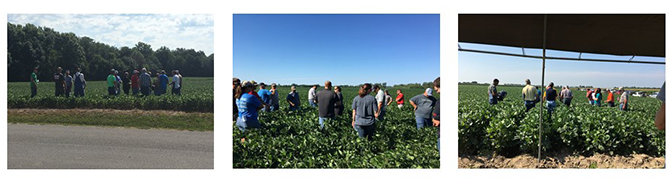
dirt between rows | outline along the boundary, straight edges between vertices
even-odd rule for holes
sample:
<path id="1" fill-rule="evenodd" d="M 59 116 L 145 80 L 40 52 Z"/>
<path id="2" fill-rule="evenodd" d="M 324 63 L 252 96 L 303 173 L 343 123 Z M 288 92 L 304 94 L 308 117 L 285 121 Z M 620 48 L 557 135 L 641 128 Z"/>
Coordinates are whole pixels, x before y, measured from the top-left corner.
<path id="1" fill-rule="evenodd" d="M 635 168 L 640 169 L 665 168 L 665 157 L 654 157 L 644 154 L 637 154 L 629 156 L 612 156 L 601 154 L 596 154 L 590 157 L 580 156 L 565 156 L 545 157 L 539 163 L 536 156 L 527 155 L 527 154 L 525 155 L 521 155 L 511 158 L 497 155 L 493 156 L 466 156 L 458 158 L 458 168 L 537 168 L 604 168 L 627 169 L 631 169 Z"/>
<path id="2" fill-rule="evenodd" d="M 181 116 L 195 113 L 189 113 L 181 111 L 159 110 L 140 110 L 136 109 L 132 110 L 126 110 L 104 109 L 8 109 L 8 114 L 13 115 L 20 115 L 43 114 L 52 114 L 56 113 L 61 114 L 65 113 L 78 114 L 107 114 L 130 115 L 160 115 L 177 116 Z"/>

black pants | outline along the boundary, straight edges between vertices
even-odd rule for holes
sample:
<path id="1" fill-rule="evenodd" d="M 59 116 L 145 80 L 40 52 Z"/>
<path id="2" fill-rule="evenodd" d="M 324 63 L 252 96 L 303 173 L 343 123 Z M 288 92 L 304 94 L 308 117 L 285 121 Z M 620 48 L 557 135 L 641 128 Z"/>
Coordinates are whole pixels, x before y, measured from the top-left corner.
<path id="1" fill-rule="evenodd" d="M 124 94 L 128 95 L 129 94 L 130 86 L 131 85 L 123 85 L 123 88 Z"/>
<path id="2" fill-rule="evenodd" d="M 108 94 L 109 96 L 113 96 L 116 95 L 116 91 L 115 87 L 108 87 Z"/>
<path id="3" fill-rule="evenodd" d="M 55 96 L 58 96 L 56 97 L 63 95 L 64 93 L 64 88 L 62 87 L 55 87 Z"/>
<path id="4" fill-rule="evenodd" d="M 143 95 L 144 96 L 149 96 L 151 91 L 150 90 L 150 86 L 141 86 L 141 92 Z"/>
<path id="5" fill-rule="evenodd" d="M 31 87 L 31 98 L 32 98 L 37 95 L 37 87 Z"/>

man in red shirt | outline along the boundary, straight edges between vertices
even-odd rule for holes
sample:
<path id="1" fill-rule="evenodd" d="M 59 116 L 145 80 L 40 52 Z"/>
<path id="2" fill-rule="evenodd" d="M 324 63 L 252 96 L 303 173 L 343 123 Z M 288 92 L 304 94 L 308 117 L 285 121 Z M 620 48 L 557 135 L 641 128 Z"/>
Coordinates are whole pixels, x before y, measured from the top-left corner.
<path id="1" fill-rule="evenodd" d="M 404 103 L 404 96 L 401 90 L 398 89 L 397 92 L 396 103 L 398 104 L 398 108 L 401 109 L 403 107 Z"/>
<path id="2" fill-rule="evenodd" d="M 131 77 L 131 83 L 132 93 L 133 95 L 137 95 L 139 92 L 140 87 L 139 84 L 139 72 L 138 70 L 134 70 L 134 74 Z"/>

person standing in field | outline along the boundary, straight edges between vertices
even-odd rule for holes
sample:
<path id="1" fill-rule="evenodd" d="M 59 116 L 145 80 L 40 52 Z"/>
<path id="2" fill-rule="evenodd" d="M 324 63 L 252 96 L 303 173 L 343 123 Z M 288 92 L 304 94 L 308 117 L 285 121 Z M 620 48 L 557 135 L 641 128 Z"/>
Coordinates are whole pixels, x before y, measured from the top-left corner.
<path id="1" fill-rule="evenodd" d="M 595 97 L 594 101 L 594 105 L 598 106 L 599 108 L 601 105 L 601 101 L 602 103 L 603 96 L 601 92 L 601 88 L 597 88 L 595 92 L 594 93 Z"/>
<path id="2" fill-rule="evenodd" d="M 122 81 L 121 76 L 119 74 L 118 70 L 116 70 L 114 76 L 115 74 L 115 78 L 117 83 L 116 87 L 116 91 L 115 95 L 119 95 L 121 93 L 122 85 L 123 84 Z"/>
<path id="3" fill-rule="evenodd" d="M 403 108 L 405 100 L 404 102 L 404 93 L 403 95 L 402 90 L 398 89 L 397 91 L 397 95 L 396 100 L 397 106 L 399 109 Z"/>
<path id="4" fill-rule="evenodd" d="M 65 73 L 65 96 L 68 97 L 70 96 L 71 88 L 72 90 L 72 83 L 73 79 L 71 75 L 69 70 L 66 70 Z"/>
<path id="5" fill-rule="evenodd" d="M 420 129 L 424 127 L 428 127 L 432 126 L 431 115 L 433 109 L 436 103 L 436 99 L 432 95 L 432 88 L 427 88 L 423 94 L 417 95 L 410 99 L 409 103 L 413 106 L 415 115 L 416 125 L 417 129 Z"/>
<path id="6" fill-rule="evenodd" d="M 385 91 L 385 95 L 386 107 L 390 105 L 392 102 L 391 95 L 389 94 L 389 90 L 386 89 Z"/>
<path id="7" fill-rule="evenodd" d="M 124 76 L 122 78 L 122 87 L 125 95 L 128 95 L 130 90 L 131 82 L 130 77 L 128 72 L 124 72 Z"/>
<path id="8" fill-rule="evenodd" d="M 619 87 L 619 91 L 621 92 L 621 95 L 619 99 L 619 106 L 621 110 L 626 111 L 628 110 L 629 98 L 630 92 L 626 91 L 625 91 L 623 87 Z"/>
<path id="9" fill-rule="evenodd" d="M 250 128 L 260 128 L 261 126 L 258 120 L 258 110 L 262 109 L 262 104 L 254 95 L 248 94 L 256 88 L 253 83 L 249 81 L 245 81 L 242 85 L 242 92 L 236 94 L 238 98 L 236 99 L 236 103 L 239 111 L 237 120 L 236 125 L 243 133 Z M 245 142 L 245 136 L 241 137 L 241 142 Z"/>
<path id="10" fill-rule="evenodd" d="M 314 85 L 309 89 L 308 94 L 308 100 L 311 107 L 317 107 L 317 106 L 314 101 L 316 96 L 316 90 L 318 86 L 319 85 Z"/>
<path id="11" fill-rule="evenodd" d="M 299 110 L 300 108 L 300 97 L 298 92 L 296 92 L 296 88 L 295 86 L 291 86 L 291 92 L 287 95 L 286 99 L 289 105 L 289 111 Z"/>
<path id="12" fill-rule="evenodd" d="M 279 93 L 277 89 L 277 84 L 273 83 L 271 85 L 271 91 L 270 89 L 271 94 L 271 98 L 270 109 L 271 112 L 279 110 Z"/>
<path id="13" fill-rule="evenodd" d="M 65 78 L 63 74 L 61 73 L 62 71 L 61 67 L 57 67 L 57 72 L 53 74 L 53 79 L 55 83 L 55 95 L 56 97 L 60 96 L 64 94 L 65 84 Z"/>
<path id="14" fill-rule="evenodd" d="M 142 74 L 140 76 L 139 81 L 141 92 L 143 96 L 144 97 L 150 95 L 151 91 L 151 76 L 148 72 L 146 68 L 142 68 L 141 70 Z"/>
<path id="15" fill-rule="evenodd" d="M 138 95 L 140 88 L 139 80 L 140 82 L 139 72 L 138 70 L 134 70 L 134 74 L 131 77 L 131 81 L 132 95 Z"/>
<path id="16" fill-rule="evenodd" d="M 496 88 L 499 82 L 499 80 L 495 78 L 493 81 L 493 82 L 488 88 L 489 103 L 492 105 L 493 105 L 497 104 L 498 100 L 498 95 L 497 88 Z"/>
<path id="17" fill-rule="evenodd" d="M 371 141 L 375 133 L 375 119 L 377 115 L 375 111 L 377 111 L 377 103 L 374 97 L 370 95 L 372 84 L 366 83 L 360 87 L 358 94 L 353 100 L 352 105 L 352 125 L 354 129 L 358 132 L 358 136 L 362 138 L 366 138 Z"/>
<path id="18" fill-rule="evenodd" d="M 432 113 L 432 118 L 433 126 L 437 127 L 438 131 L 437 129 L 438 137 L 437 148 L 440 154 L 440 100 L 437 100 Z M 440 93 L 440 77 L 438 77 L 433 81 L 434 89 L 437 93 Z"/>
<path id="19" fill-rule="evenodd" d="M 107 78 L 108 94 L 110 96 L 115 96 L 116 94 L 116 89 L 118 85 L 118 83 L 116 80 L 115 74 L 114 76 L 115 71 L 113 68 L 110 72 L 110 73 Z"/>
<path id="20" fill-rule="evenodd" d="M 154 91 L 154 95 L 159 96 L 161 94 L 160 87 L 160 72 L 159 70 L 156 74 L 156 79 L 154 81 L 153 87 L 152 87 Z"/>
<path id="21" fill-rule="evenodd" d="M 334 118 L 334 108 L 336 100 L 336 94 L 332 89 L 332 84 L 329 80 L 325 82 L 324 90 L 319 91 L 316 96 L 315 99 L 316 104 L 317 102 L 319 115 L 318 117 L 318 121 L 320 125 L 320 129 L 323 130 L 324 128 L 324 122 L 327 121 L 327 122 Z"/>
<path id="22" fill-rule="evenodd" d="M 527 112 L 536 105 L 536 101 L 539 97 L 538 95 L 537 90 L 534 86 L 531 85 L 531 81 L 528 79 L 526 79 L 525 82 L 526 84 L 522 91 L 522 95 L 524 102 L 525 107 Z"/>
<path id="23" fill-rule="evenodd" d="M 560 93 L 560 97 L 563 103 L 568 107 L 572 106 L 571 105 L 571 101 L 573 97 L 573 94 L 571 90 L 567 86 L 563 86 L 563 88 L 561 92 Z"/>
<path id="24" fill-rule="evenodd" d="M 614 98 L 613 93 L 610 89 L 606 89 L 607 94 L 607 98 L 606 102 L 609 107 L 613 107 L 615 106 L 614 102 Z"/>
<path id="25" fill-rule="evenodd" d="M 86 85 L 86 81 L 84 77 L 84 75 L 81 70 L 78 66 L 77 71 L 74 76 L 74 96 L 77 97 L 84 97 L 84 90 Z"/>
<path id="26" fill-rule="evenodd" d="M 376 112 L 376 118 L 380 121 L 384 120 L 385 112 L 386 112 L 385 107 L 385 94 L 383 90 L 381 89 L 379 85 L 375 85 L 374 87 L 374 91 L 377 92 L 375 99 L 376 99 L 378 107 L 378 109 Z"/>
<path id="27" fill-rule="evenodd" d="M 594 91 L 590 89 L 587 89 L 586 97 L 589 99 L 589 103 L 590 105 L 594 105 L 594 100 L 593 95 Z"/>
<path id="28" fill-rule="evenodd" d="M 262 112 L 269 112 L 270 110 L 270 105 L 272 101 L 272 99 L 271 97 L 272 93 L 268 90 L 266 88 L 266 84 L 262 82 L 262 83 L 259 84 L 259 90 L 257 93 L 260 98 L 261 96 L 261 100 L 264 105 L 261 111 Z"/>
<path id="29" fill-rule="evenodd" d="M 36 96 L 37 94 L 38 83 L 39 81 L 37 76 L 38 68 L 39 67 L 35 67 L 32 74 L 31 73 L 30 80 L 31 95 L 30 97 L 32 98 Z"/>
<path id="30" fill-rule="evenodd" d="M 239 79 L 235 77 L 233 79 L 233 101 L 233 122 L 235 123 L 238 117 L 238 110 L 236 102 L 236 99 L 240 98 L 240 94 L 241 96 L 243 92 L 241 86 L 240 79 Z"/>
<path id="31" fill-rule="evenodd" d="M 334 107 L 334 113 L 336 116 L 340 116 L 343 115 L 344 108 L 343 101 L 343 97 L 341 87 L 337 86 L 335 86 L 334 89 L 334 91 L 336 95 L 336 99 Z"/>
<path id="32" fill-rule="evenodd" d="M 546 101 L 546 105 L 549 116 L 553 112 L 555 107 L 557 106 L 556 101 L 557 95 L 558 97 L 557 91 L 553 88 L 554 84 L 555 83 L 551 82 L 550 83 L 547 88 L 545 93 L 544 94 Z"/>
<path id="33" fill-rule="evenodd" d="M 180 92 L 181 86 L 181 78 L 177 70 L 173 70 L 172 73 L 173 74 L 172 81 L 170 84 L 171 86 L 171 94 L 180 96 L 181 94 L 181 90 Z"/>
<path id="34" fill-rule="evenodd" d="M 167 87 L 169 83 L 169 79 L 166 74 L 165 70 L 161 70 L 161 75 L 159 76 L 159 80 L 160 92 L 162 92 L 158 95 L 166 94 L 167 92 Z"/>

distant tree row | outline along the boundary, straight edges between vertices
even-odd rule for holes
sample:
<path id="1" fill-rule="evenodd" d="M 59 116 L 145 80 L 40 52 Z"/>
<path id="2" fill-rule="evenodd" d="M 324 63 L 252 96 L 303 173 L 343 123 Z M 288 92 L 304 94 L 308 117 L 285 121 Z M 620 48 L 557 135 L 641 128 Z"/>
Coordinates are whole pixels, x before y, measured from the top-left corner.
<path id="1" fill-rule="evenodd" d="M 156 50 L 152 49 L 151 45 L 139 41 L 134 47 L 130 48 L 126 46 L 119 48 L 98 42 L 88 37 L 79 37 L 73 33 L 61 33 L 47 27 L 38 27 L 32 24 L 20 25 L 8 23 L 7 57 L 8 63 L 8 81 L 27 81 L 34 67 L 38 66 L 38 78 L 49 78 L 55 72 L 55 68 L 61 66 L 64 71 L 69 69 L 74 74 L 75 67 L 81 67 L 86 76 L 87 80 L 104 80 L 112 68 L 121 72 L 130 71 L 144 67 L 153 72 L 163 69 L 169 74 L 171 70 L 178 69 L 183 76 L 204 77 L 212 77 L 214 73 L 214 54 L 207 55 L 202 51 L 180 48 L 173 50 L 163 46 Z"/>
<path id="2" fill-rule="evenodd" d="M 391 86 L 388 86 L 386 82 L 382 82 L 384 83 L 370 83 L 373 85 L 378 85 L 382 87 L 380 88 L 385 88 L 392 87 L 401 89 L 420 88 L 429 88 L 433 87 L 433 83 L 431 82 L 416 83 L 404 84 L 399 84 Z M 297 84 L 293 83 L 288 85 L 282 85 L 278 84 L 279 86 L 283 86 L 290 87 L 288 86 L 305 87 L 311 87 L 314 85 L 323 86 L 323 83 L 317 84 Z M 360 87 L 363 85 L 361 84 L 357 85 L 338 85 L 336 86 L 345 87 Z M 267 84 L 269 83 L 264 83 Z"/>

